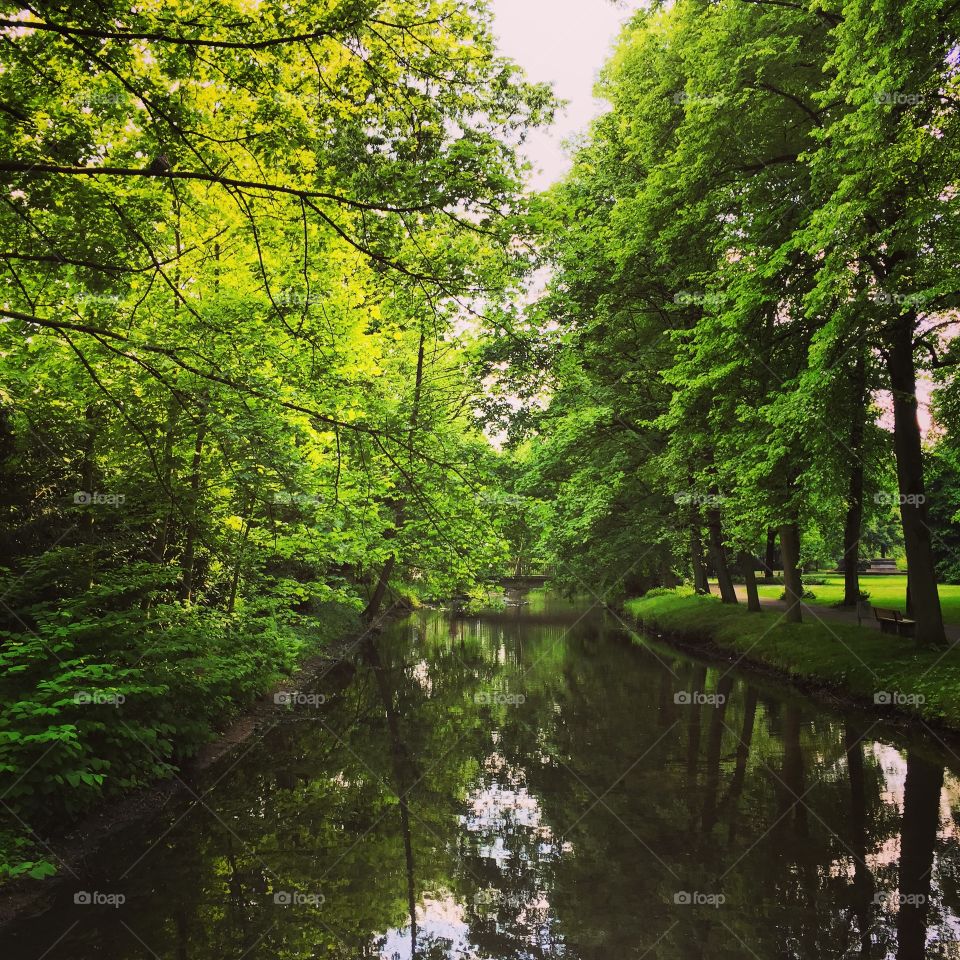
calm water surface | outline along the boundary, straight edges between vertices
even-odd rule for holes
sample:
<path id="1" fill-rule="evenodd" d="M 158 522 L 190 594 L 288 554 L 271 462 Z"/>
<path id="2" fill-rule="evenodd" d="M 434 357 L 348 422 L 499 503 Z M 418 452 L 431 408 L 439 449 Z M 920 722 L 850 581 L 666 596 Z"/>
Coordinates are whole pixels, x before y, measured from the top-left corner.
<path id="1" fill-rule="evenodd" d="M 427 612 L 404 620 L 356 652 L 355 663 L 334 668 L 251 741 L 152 818 L 116 837 L 61 887 L 49 907 L 0 933 L 0 957 L 30 960 L 290 960 L 304 958 L 496 958 L 705 958 L 960 958 L 960 760 L 933 737 L 907 743 L 871 716 L 838 713 L 722 666 L 698 663 L 662 646 L 631 646 L 615 617 L 558 599 L 536 598 L 528 606 L 465 621 Z"/>

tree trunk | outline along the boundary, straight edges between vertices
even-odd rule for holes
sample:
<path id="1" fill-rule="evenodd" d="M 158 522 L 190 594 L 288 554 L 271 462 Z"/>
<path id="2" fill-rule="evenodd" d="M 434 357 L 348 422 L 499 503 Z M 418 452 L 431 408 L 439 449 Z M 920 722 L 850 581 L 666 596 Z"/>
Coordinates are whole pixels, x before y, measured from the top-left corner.
<path id="1" fill-rule="evenodd" d="M 412 450 L 415 433 L 418 423 L 422 392 L 425 355 L 425 330 L 421 325 L 420 333 L 413 399 L 408 431 L 408 446 Z M 361 616 L 369 622 L 375 618 L 382 604 L 391 576 L 396 564 L 396 554 L 391 554 L 384 563 L 373 594 Z M 402 499 L 398 499 L 394 505 L 393 513 L 397 530 L 403 525 L 404 503 Z"/>
<path id="2" fill-rule="evenodd" d="M 162 460 L 162 492 L 166 499 L 166 506 L 161 524 L 152 545 L 146 549 L 158 564 L 163 564 L 171 532 L 174 526 L 173 507 L 171 503 L 174 467 L 174 447 L 179 414 L 179 402 L 176 396 L 171 395 L 168 403 L 166 423 L 164 433 Z"/>
<path id="3" fill-rule="evenodd" d="M 256 501 L 256 491 L 250 495 L 248 508 L 244 511 L 243 523 L 231 578 L 231 583 L 227 606 L 227 613 L 233 613 L 235 606 L 243 564 L 246 543 L 249 535 L 251 517 L 253 506 Z"/>
<path id="4" fill-rule="evenodd" d="M 780 541 L 783 564 L 787 607 L 786 612 L 787 622 L 802 623 L 802 582 L 799 567 L 800 537 L 798 525 L 794 523 L 782 525 L 780 529 Z"/>
<path id="5" fill-rule="evenodd" d="M 775 554 L 776 548 L 777 530 L 768 528 L 765 555 L 765 574 L 764 578 L 766 582 L 771 583 L 774 581 L 774 573 L 776 558 Z"/>
<path id="6" fill-rule="evenodd" d="M 921 433 L 919 424 L 913 344 L 914 317 L 910 311 L 897 323 L 888 357 L 888 363 L 894 407 L 894 439 L 901 506 L 901 516 L 910 582 L 910 591 L 918 643 L 930 645 L 945 644 L 945 635 L 937 584 L 925 492 Z"/>
<path id="7" fill-rule="evenodd" d="M 183 601 L 191 601 L 194 589 L 195 561 L 195 548 L 197 536 L 202 459 L 203 450 L 207 426 L 206 408 L 201 409 L 201 420 L 197 429 L 191 466 L 189 516 L 186 534 L 186 540 L 182 563 L 182 577 L 179 597 Z"/>
<path id="8" fill-rule="evenodd" d="M 715 509 L 710 509 L 707 514 L 710 557 L 716 571 L 721 599 L 723 603 L 732 604 L 738 603 L 734 586 L 727 561 L 722 536 L 720 513 Z"/>
<path id="9" fill-rule="evenodd" d="M 680 584 L 680 580 L 675 573 L 671 564 L 672 556 L 664 556 L 661 562 L 661 579 L 663 587 L 667 589 L 674 589 Z"/>
<path id="10" fill-rule="evenodd" d="M 852 458 L 849 479 L 847 509 L 844 532 L 844 606 L 856 606 L 860 599 L 859 570 L 860 543 L 863 509 L 863 492 L 864 470 L 863 452 L 866 412 L 866 386 L 865 359 L 862 351 L 858 356 L 854 370 L 852 387 L 854 398 L 850 428 L 849 447 Z"/>
<path id="11" fill-rule="evenodd" d="M 741 551 L 739 555 L 739 564 L 743 571 L 746 589 L 747 601 L 747 609 L 751 612 L 761 612 L 762 608 L 760 602 L 754 566 L 754 558 L 748 551 Z"/>
<path id="12" fill-rule="evenodd" d="M 698 594 L 710 594 L 710 587 L 706 568 L 703 557 L 703 548 L 700 530 L 697 524 L 693 523 L 690 527 L 690 549 L 695 591 Z"/>
<path id="13" fill-rule="evenodd" d="M 364 620 L 371 621 L 376 617 L 381 607 L 396 560 L 396 556 L 391 554 L 385 562 L 380 574 L 374 591 L 362 615 Z"/>

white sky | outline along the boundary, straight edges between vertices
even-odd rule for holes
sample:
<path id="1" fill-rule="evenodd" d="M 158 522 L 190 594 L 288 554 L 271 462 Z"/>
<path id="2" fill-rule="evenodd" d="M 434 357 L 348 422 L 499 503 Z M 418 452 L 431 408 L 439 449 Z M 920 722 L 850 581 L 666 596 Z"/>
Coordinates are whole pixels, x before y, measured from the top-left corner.
<path id="1" fill-rule="evenodd" d="M 559 179 L 570 167 L 561 143 L 573 134 L 584 131 L 592 118 L 603 111 L 604 103 L 593 98 L 592 91 L 600 69 L 607 59 L 622 24 L 639 4 L 638 0 L 616 4 L 610 0 L 490 0 L 501 52 L 521 65 L 532 81 L 552 83 L 559 98 L 570 102 L 549 131 L 536 131 L 526 143 L 526 152 L 533 165 L 531 187 L 539 191 Z"/>

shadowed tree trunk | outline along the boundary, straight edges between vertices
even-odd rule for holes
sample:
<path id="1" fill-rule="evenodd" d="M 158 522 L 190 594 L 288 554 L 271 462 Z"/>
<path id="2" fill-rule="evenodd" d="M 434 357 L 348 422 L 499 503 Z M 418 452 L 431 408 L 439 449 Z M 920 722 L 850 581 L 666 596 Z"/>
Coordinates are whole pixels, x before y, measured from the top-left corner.
<path id="1" fill-rule="evenodd" d="M 690 712 L 687 730 L 687 772 L 689 779 L 690 798 L 692 799 L 696 792 L 699 751 L 700 747 L 700 704 L 692 698 L 688 705 Z M 687 693 L 693 695 L 703 692 L 707 675 L 707 668 L 703 666 L 696 666 L 691 673 L 691 685 Z"/>
<path id="2" fill-rule="evenodd" d="M 780 540 L 784 571 L 784 576 L 787 606 L 785 615 L 788 622 L 798 623 L 802 622 L 802 583 L 799 566 L 800 539 L 798 525 L 794 523 L 781 525 L 780 532 Z"/>
<path id="3" fill-rule="evenodd" d="M 772 583 L 774 579 L 774 572 L 776 560 L 776 549 L 777 531 L 774 529 L 768 529 L 764 561 L 765 570 L 764 579 L 767 583 Z"/>
<path id="4" fill-rule="evenodd" d="M 941 645 L 946 641 L 937 584 L 925 492 L 921 432 L 918 417 L 913 336 L 915 311 L 908 311 L 896 322 L 887 358 L 894 407 L 894 443 L 896 455 L 901 517 L 910 582 L 910 595 L 913 617 L 916 621 L 916 639 L 920 644 Z"/>
<path id="5" fill-rule="evenodd" d="M 866 384 L 865 359 L 862 351 L 858 356 L 853 375 L 852 391 L 854 400 L 849 441 L 849 450 L 852 458 L 850 468 L 846 515 L 844 531 L 844 606 L 856 606 L 860 598 L 859 572 L 860 542 L 863 512 L 863 495 L 864 467 L 863 454 L 866 414 Z"/>
<path id="6" fill-rule="evenodd" d="M 190 489 L 190 499 L 186 533 L 186 539 L 181 566 L 182 576 L 179 595 L 181 600 L 187 601 L 191 600 L 194 592 L 196 542 L 198 534 L 200 488 L 201 484 L 203 451 L 207 428 L 207 418 L 206 405 L 200 407 L 200 418 L 195 439 L 189 483 Z"/>
<path id="7" fill-rule="evenodd" d="M 695 590 L 696 594 L 710 594 L 710 588 L 706 566 L 703 557 L 703 548 L 700 530 L 699 526 L 695 523 L 690 526 L 690 548 Z"/>
<path id="8" fill-rule="evenodd" d="M 738 602 L 723 543 L 720 513 L 718 509 L 710 509 L 707 514 L 710 558 L 717 575 L 719 590 L 722 602 L 730 604 L 737 604 Z"/>
<path id="9" fill-rule="evenodd" d="M 754 557 L 746 551 L 741 551 L 739 555 L 739 565 L 743 571 L 747 600 L 747 610 L 753 612 L 761 612 L 762 608 L 760 602 L 754 566 Z"/>
<path id="10" fill-rule="evenodd" d="M 362 615 L 364 619 L 371 620 L 375 617 L 382 604 L 396 560 L 395 555 L 390 555 L 382 567 L 373 593 Z"/>

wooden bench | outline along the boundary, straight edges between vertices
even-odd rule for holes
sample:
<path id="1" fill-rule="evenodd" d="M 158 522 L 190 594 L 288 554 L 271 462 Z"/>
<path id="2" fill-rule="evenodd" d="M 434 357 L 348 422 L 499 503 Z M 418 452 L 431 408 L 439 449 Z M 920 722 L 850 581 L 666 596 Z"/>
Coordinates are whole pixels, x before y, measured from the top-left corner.
<path id="1" fill-rule="evenodd" d="M 913 637 L 915 628 L 915 621 L 904 617 L 900 610 L 874 607 L 870 604 L 862 601 L 858 605 L 858 624 L 862 624 L 863 618 L 870 619 L 871 615 L 879 622 L 881 632 L 891 634 L 908 637 Z"/>

